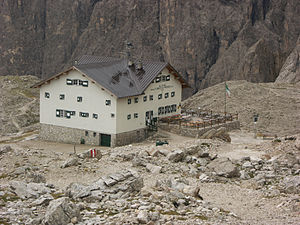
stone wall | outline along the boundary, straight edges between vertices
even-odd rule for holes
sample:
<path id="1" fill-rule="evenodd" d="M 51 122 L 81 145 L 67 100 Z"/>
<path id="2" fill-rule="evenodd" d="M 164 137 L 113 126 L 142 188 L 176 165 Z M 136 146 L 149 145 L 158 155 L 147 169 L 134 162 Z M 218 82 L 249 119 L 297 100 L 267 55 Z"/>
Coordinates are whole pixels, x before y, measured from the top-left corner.
<path id="1" fill-rule="evenodd" d="M 238 121 L 230 121 L 232 122 L 223 123 L 225 124 L 213 125 L 212 127 L 200 128 L 199 129 L 193 128 L 189 128 L 175 124 L 160 123 L 159 126 L 162 129 L 179 135 L 191 137 L 199 137 L 205 133 L 209 130 L 215 128 L 213 129 L 217 129 L 221 127 L 225 127 L 227 131 L 235 130 L 236 129 L 240 129 L 240 122 Z"/>
<path id="2" fill-rule="evenodd" d="M 116 135 L 116 146 L 120 146 L 129 144 L 131 143 L 140 142 L 146 139 L 148 134 L 147 129 L 143 128 L 143 129 L 134 130 L 134 131 L 125 132 L 117 134 Z"/>
<path id="3" fill-rule="evenodd" d="M 82 138 L 85 142 L 85 144 L 95 145 L 99 145 L 100 137 L 99 138 L 99 133 L 91 131 L 72 128 L 60 126 L 45 124 L 41 123 L 40 136 L 40 138 L 45 140 L 59 142 L 75 144 L 80 144 Z"/>
<path id="4" fill-rule="evenodd" d="M 46 124 L 41 123 L 40 136 L 41 139 L 51 141 L 75 144 L 80 144 L 82 139 L 84 140 L 85 144 L 96 145 L 100 145 L 100 133 L 92 131 L 66 127 Z M 111 147 L 120 146 L 132 143 L 143 141 L 147 136 L 147 129 L 140 129 L 132 131 L 116 134 L 111 134 Z"/>

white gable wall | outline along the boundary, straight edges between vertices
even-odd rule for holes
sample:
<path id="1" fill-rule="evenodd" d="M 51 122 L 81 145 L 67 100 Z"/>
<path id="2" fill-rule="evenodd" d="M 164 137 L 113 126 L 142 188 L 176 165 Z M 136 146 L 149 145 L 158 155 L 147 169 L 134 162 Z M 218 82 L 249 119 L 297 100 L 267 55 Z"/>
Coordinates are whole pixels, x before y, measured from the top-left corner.
<path id="1" fill-rule="evenodd" d="M 74 70 L 65 75 L 60 76 L 59 79 L 53 79 L 48 83 L 41 86 L 40 91 L 40 123 L 75 128 L 109 134 L 116 134 L 116 97 L 104 90 L 97 84 L 92 82 L 77 71 Z M 86 87 L 66 84 L 66 79 L 72 79 L 89 80 L 88 87 Z M 65 117 L 56 117 L 56 109 L 62 109 L 64 110 L 75 111 L 75 116 L 73 116 L 69 119 Z M 90 114 L 87 118 L 78 116 L 80 112 L 87 112 Z M 106 100 L 111 100 L 111 105 L 106 107 L 105 103 Z M 66 95 L 64 100 L 59 99 L 60 94 Z M 50 98 L 45 98 L 45 92 L 50 93 Z M 77 102 L 77 97 L 82 96 L 82 102 Z M 93 113 L 98 114 L 98 119 L 93 119 Z M 114 118 L 111 117 L 111 113 L 115 114 Z"/>
<path id="2" fill-rule="evenodd" d="M 160 117 L 171 116 L 180 113 L 178 106 L 181 101 L 182 91 L 182 84 L 174 76 L 169 73 L 168 69 L 164 69 L 159 76 L 164 75 L 170 75 L 170 81 L 161 81 L 157 83 L 151 83 L 145 91 L 143 95 L 135 96 L 139 98 L 138 103 L 133 102 L 135 97 L 122 98 L 117 100 L 117 133 L 126 132 L 147 127 L 145 126 L 145 115 L 147 111 L 153 110 L 153 117 Z M 166 114 L 158 115 L 158 108 L 175 104 L 176 104 L 177 108 L 176 112 Z M 144 96 L 147 96 L 147 102 L 142 101 Z M 171 92 L 175 91 L 175 96 L 171 98 Z M 151 102 L 148 96 L 153 95 L 153 99 Z M 165 99 L 165 93 L 169 93 L 169 97 Z M 158 99 L 158 94 L 162 94 L 162 99 Z M 134 118 L 134 113 L 138 113 L 138 118 Z M 127 119 L 128 114 L 132 115 L 130 120 Z M 128 104 L 128 99 L 131 98 L 131 104 Z"/>

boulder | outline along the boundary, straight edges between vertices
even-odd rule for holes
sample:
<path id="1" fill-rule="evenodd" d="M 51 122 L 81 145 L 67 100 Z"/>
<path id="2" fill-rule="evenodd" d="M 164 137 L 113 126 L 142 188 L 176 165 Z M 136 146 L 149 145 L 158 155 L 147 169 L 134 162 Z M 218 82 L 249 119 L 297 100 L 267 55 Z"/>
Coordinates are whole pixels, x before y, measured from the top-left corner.
<path id="1" fill-rule="evenodd" d="M 42 195 L 44 194 L 51 193 L 51 190 L 43 183 L 27 183 L 29 184 L 19 181 L 12 181 L 10 184 L 10 188 L 12 189 L 12 193 L 13 192 L 21 198 L 23 199 L 32 198 L 37 198 Z"/>
<path id="2" fill-rule="evenodd" d="M 60 167 L 63 168 L 70 167 L 71 166 L 75 166 L 79 164 L 78 159 L 78 158 L 73 157 L 68 159 L 63 163 L 64 164 Z"/>
<path id="3" fill-rule="evenodd" d="M 178 149 L 179 150 L 176 150 L 168 154 L 167 159 L 168 157 L 169 161 L 175 162 L 179 162 L 183 160 L 185 155 L 184 156 L 184 152 L 183 151 Z"/>
<path id="4" fill-rule="evenodd" d="M 296 176 L 288 177 L 284 178 L 283 182 L 284 186 L 284 191 L 285 193 L 294 194 L 299 194 L 300 192 L 300 175 L 298 175 Z"/>
<path id="5" fill-rule="evenodd" d="M 11 146 L 7 145 L 6 145 L 0 148 L 0 155 L 1 155 L 8 152 L 12 150 Z"/>
<path id="6" fill-rule="evenodd" d="M 225 157 L 221 157 L 214 160 L 207 165 L 208 168 L 216 172 L 216 174 L 220 176 L 224 176 L 230 178 L 235 177 L 239 177 L 240 175 L 239 171 L 236 165 L 232 163 L 229 159 Z"/>
<path id="7" fill-rule="evenodd" d="M 51 201 L 47 209 L 43 223 L 45 225 L 62 225 L 70 223 L 70 222 L 75 220 L 74 218 L 76 217 L 76 221 L 81 221 L 80 209 L 77 205 L 70 201 L 70 199 L 66 197 L 64 197 Z"/>
<path id="8" fill-rule="evenodd" d="M 66 189 L 65 194 L 71 198 L 72 198 L 76 199 L 86 197 L 90 195 L 91 193 L 91 191 L 89 187 L 78 183 L 71 183 Z"/>
<path id="9" fill-rule="evenodd" d="M 54 199 L 52 195 L 48 194 L 46 194 L 42 196 L 36 200 L 31 203 L 32 207 L 33 206 L 48 205 L 50 201 L 52 201 Z"/>
<path id="10" fill-rule="evenodd" d="M 146 210 L 142 210 L 138 213 L 137 218 L 137 219 L 139 223 L 144 224 L 148 223 L 149 219 L 148 212 Z"/>
<path id="11" fill-rule="evenodd" d="M 158 166 L 148 163 L 146 165 L 147 172 L 148 171 L 152 173 L 157 174 L 161 172 L 162 168 L 163 167 Z"/>

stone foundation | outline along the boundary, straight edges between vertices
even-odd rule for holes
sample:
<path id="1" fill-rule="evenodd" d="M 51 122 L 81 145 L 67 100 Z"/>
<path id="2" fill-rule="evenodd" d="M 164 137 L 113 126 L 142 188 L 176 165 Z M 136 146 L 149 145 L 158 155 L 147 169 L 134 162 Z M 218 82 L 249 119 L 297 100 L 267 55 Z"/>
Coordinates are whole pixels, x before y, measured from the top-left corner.
<path id="1" fill-rule="evenodd" d="M 116 142 L 116 146 L 120 146 L 129 144 L 131 143 L 140 142 L 146 139 L 148 134 L 147 131 L 146 127 L 145 129 L 140 129 L 132 131 L 116 134 L 116 139 L 115 137 Z"/>
<path id="2" fill-rule="evenodd" d="M 45 124 L 40 124 L 40 138 L 44 140 L 74 144 L 80 144 L 83 139 L 85 144 L 94 145 L 100 145 L 100 133 L 88 130 L 83 130 L 79 129 L 53 125 Z M 131 143 L 143 141 L 147 138 L 147 129 L 140 129 L 132 131 L 116 134 L 111 134 L 111 147 L 126 145 Z"/>
<path id="3" fill-rule="evenodd" d="M 212 128 L 217 129 L 221 127 L 225 127 L 227 131 L 235 130 L 236 129 L 240 129 L 240 122 L 238 121 L 231 121 L 233 122 L 229 122 L 222 124 L 218 125 L 214 125 L 211 127 L 202 128 L 198 129 L 194 128 L 189 128 L 175 124 L 160 123 L 159 126 L 162 129 L 179 135 L 191 137 L 199 137 L 201 136 Z"/>

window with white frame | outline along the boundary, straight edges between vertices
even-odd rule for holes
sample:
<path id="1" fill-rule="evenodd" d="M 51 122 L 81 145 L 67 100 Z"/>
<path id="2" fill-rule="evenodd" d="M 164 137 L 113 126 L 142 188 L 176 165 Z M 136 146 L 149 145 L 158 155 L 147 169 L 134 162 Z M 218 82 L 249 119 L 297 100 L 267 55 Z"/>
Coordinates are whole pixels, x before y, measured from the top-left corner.
<path id="1" fill-rule="evenodd" d="M 134 100 L 135 103 L 138 103 L 138 99 L 139 101 L 138 97 L 135 97 Z"/>
<path id="2" fill-rule="evenodd" d="M 165 98 L 168 98 L 169 97 L 169 93 L 165 93 Z"/>
<path id="3" fill-rule="evenodd" d="M 175 91 L 171 92 L 171 97 L 174 97 L 175 95 Z"/>
<path id="4" fill-rule="evenodd" d="M 85 118 L 89 117 L 89 113 L 85 112 L 80 112 L 79 115 L 80 117 L 84 117 Z"/>
<path id="5" fill-rule="evenodd" d="M 59 97 L 60 100 L 64 100 L 65 98 L 65 94 L 60 94 Z"/>
<path id="6" fill-rule="evenodd" d="M 111 118 L 114 118 L 115 116 L 115 114 L 113 113 L 111 113 Z"/>
<path id="7" fill-rule="evenodd" d="M 131 104 L 131 99 L 129 97 L 128 102 L 128 104 Z"/>
<path id="8" fill-rule="evenodd" d="M 45 98 L 50 98 L 50 93 L 49 92 L 45 92 Z"/>
<path id="9" fill-rule="evenodd" d="M 93 112 L 93 117 L 94 119 L 98 119 L 98 114 L 94 113 Z"/>
<path id="10" fill-rule="evenodd" d="M 131 114 L 128 114 L 127 116 L 127 120 L 130 120 L 131 118 Z"/>
<path id="11" fill-rule="evenodd" d="M 147 100 L 147 96 L 144 96 L 143 99 L 144 102 L 148 101 Z"/>
<path id="12" fill-rule="evenodd" d="M 77 102 L 82 102 L 82 99 L 84 99 L 80 96 L 77 97 Z"/>
<path id="13" fill-rule="evenodd" d="M 63 117 L 64 114 L 64 110 L 60 109 L 56 109 L 56 117 Z"/>
<path id="14" fill-rule="evenodd" d="M 154 100 L 153 99 L 153 95 L 150 95 L 149 98 L 150 101 Z"/>
<path id="15" fill-rule="evenodd" d="M 105 105 L 110 106 L 111 104 L 111 100 L 106 100 L 105 103 Z"/>
<path id="16" fill-rule="evenodd" d="M 134 118 L 138 118 L 138 113 L 134 113 Z"/>
<path id="17" fill-rule="evenodd" d="M 162 94 L 158 94 L 158 99 L 162 99 Z"/>

